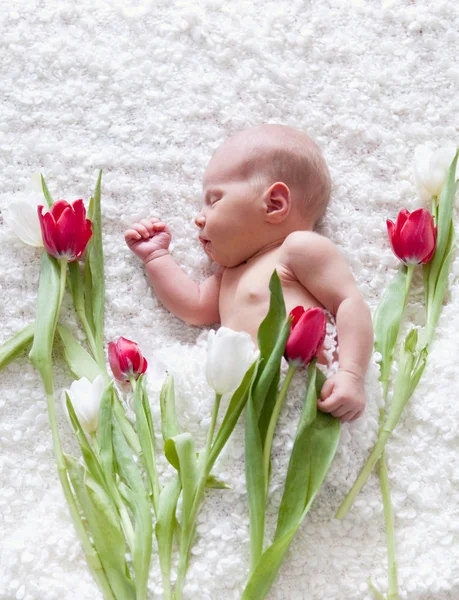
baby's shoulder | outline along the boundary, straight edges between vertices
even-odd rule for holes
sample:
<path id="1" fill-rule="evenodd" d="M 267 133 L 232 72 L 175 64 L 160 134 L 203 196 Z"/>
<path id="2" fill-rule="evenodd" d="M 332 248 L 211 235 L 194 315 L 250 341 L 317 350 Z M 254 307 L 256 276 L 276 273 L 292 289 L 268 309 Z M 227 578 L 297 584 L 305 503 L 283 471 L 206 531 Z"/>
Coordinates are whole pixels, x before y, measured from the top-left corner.
<path id="1" fill-rule="evenodd" d="M 328 249 L 336 248 L 335 244 L 328 238 L 316 232 L 308 230 L 298 230 L 290 233 L 285 239 L 282 246 L 282 247 L 286 255 L 308 252 L 308 254 L 314 254 L 321 253 Z"/>

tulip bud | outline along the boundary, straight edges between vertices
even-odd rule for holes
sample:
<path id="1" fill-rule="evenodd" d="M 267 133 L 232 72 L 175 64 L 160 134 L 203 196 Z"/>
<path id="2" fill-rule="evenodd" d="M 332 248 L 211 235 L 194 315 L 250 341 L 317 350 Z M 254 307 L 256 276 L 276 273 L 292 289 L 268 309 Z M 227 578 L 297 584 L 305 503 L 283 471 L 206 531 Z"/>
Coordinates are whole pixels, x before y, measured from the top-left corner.
<path id="1" fill-rule="evenodd" d="M 246 372 L 259 355 L 259 351 L 255 346 L 248 332 L 238 332 L 226 327 L 220 327 L 217 332 L 210 330 L 208 336 L 208 343 L 206 373 L 206 378 L 209 385 L 216 393 L 221 395 L 234 392 L 240 385 Z"/>
<path id="2" fill-rule="evenodd" d="M 43 215 L 43 206 L 38 206 L 38 214 L 45 248 L 50 255 L 56 258 L 66 257 L 70 263 L 79 258 L 83 253 L 92 234 L 91 221 L 86 218 L 86 211 L 82 199 L 78 199 L 71 204 L 64 200 L 60 200 L 53 204 L 50 210 Z"/>
<path id="3" fill-rule="evenodd" d="M 414 169 L 415 179 L 418 190 L 422 199 L 428 202 L 434 196 L 439 196 L 449 168 L 456 152 L 456 148 L 452 145 L 441 148 L 435 151 L 430 150 L 426 145 L 420 145 L 415 148 Z"/>
<path id="4" fill-rule="evenodd" d="M 110 342 L 108 346 L 109 360 L 111 369 L 114 375 L 117 380 L 129 382 L 131 377 L 137 378 L 147 370 L 148 362 L 143 356 L 136 343 L 121 336 L 116 343 Z"/>
<path id="5" fill-rule="evenodd" d="M 386 221 L 391 245 L 394 253 L 399 259 L 406 264 L 414 264 L 427 263 L 432 257 L 435 251 L 436 245 L 436 237 L 437 229 L 434 224 L 433 218 L 430 212 L 424 208 L 420 208 L 410 213 L 405 208 L 400 211 L 395 224 L 389 219 Z"/>
<path id="6" fill-rule="evenodd" d="M 86 433 L 90 434 L 96 431 L 98 427 L 98 418 L 101 400 L 104 390 L 104 379 L 102 375 L 97 375 L 92 383 L 85 377 L 73 382 L 68 390 L 64 390 L 62 401 L 65 413 L 70 423 L 66 402 L 65 391 L 68 395 L 79 422 Z"/>
<path id="7" fill-rule="evenodd" d="M 291 311 L 289 316 L 293 317 L 291 332 L 286 344 L 284 356 L 289 363 L 297 367 L 302 366 L 307 366 L 319 352 L 325 337 L 326 329 L 326 322 L 325 313 L 323 309 L 319 307 L 310 308 L 306 310 L 301 306 L 297 306 Z"/>

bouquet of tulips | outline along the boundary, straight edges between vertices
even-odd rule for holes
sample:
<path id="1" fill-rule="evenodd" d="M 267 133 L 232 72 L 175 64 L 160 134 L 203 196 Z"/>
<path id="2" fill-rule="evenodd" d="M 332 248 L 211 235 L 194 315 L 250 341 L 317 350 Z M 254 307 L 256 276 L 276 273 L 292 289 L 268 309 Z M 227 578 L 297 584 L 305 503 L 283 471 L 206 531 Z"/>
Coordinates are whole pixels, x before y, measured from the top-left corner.
<path id="1" fill-rule="evenodd" d="M 322 310 L 297 308 L 286 318 L 281 286 L 275 270 L 270 283 L 271 299 L 269 311 L 258 332 L 259 350 L 255 349 L 249 334 L 225 328 L 209 332 L 206 379 L 216 395 L 205 447 L 197 454 L 193 437 L 180 429 L 175 409 L 174 378 L 167 371 L 160 394 L 161 426 L 165 455 L 176 474 L 164 487 L 160 483 L 156 466 L 155 433 L 146 386 L 147 362 L 136 343 L 123 337 L 108 344 L 108 359 L 114 379 L 107 372 L 104 348 L 104 270 L 101 222 L 101 171 L 87 212 L 82 200 L 53 202 L 44 178 L 35 173 L 24 195 L 10 202 L 7 222 L 25 243 L 42 248 L 36 320 L 0 346 L 0 369 L 31 345 L 29 358 L 38 371 L 44 384 L 53 444 L 60 482 L 89 567 L 106 600 L 146 600 L 153 533 L 156 537 L 165 598 L 181 599 L 196 527 L 196 521 L 206 488 L 226 488 L 226 484 L 211 474 L 212 467 L 224 447 L 247 403 L 247 477 L 250 501 L 253 573 L 243 597 L 264 597 L 270 588 L 287 548 L 319 488 L 335 452 L 339 434 L 339 422 L 329 415 L 317 414 L 316 402 L 324 377 L 314 366 L 325 332 L 325 318 Z M 309 387 L 292 455 L 275 542 L 262 554 L 264 515 L 269 476 L 270 449 L 280 409 L 295 369 L 308 364 Z M 62 395 L 63 408 L 77 438 L 81 453 L 80 459 L 63 452 L 57 421 L 52 356 L 56 331 L 63 345 L 65 359 L 75 379 Z M 86 349 L 59 320 L 65 285 L 69 285 L 74 307 L 86 337 Z M 124 397 L 116 382 L 128 383 L 133 394 L 135 424 L 126 417 Z M 176 584 L 170 579 L 174 538 L 180 551 Z M 279 393 L 280 364 L 283 354 L 290 361 L 290 369 Z M 226 394 L 231 396 L 219 429 L 215 431 L 222 397 Z M 312 460 L 319 447 L 326 448 L 320 465 Z M 275 567 L 269 570 L 270 554 L 275 556 Z M 180 494 L 182 498 L 181 516 L 176 509 Z"/>
<path id="2" fill-rule="evenodd" d="M 244 407 L 256 371 L 258 354 L 248 334 L 223 328 L 209 333 L 209 349 L 206 370 L 207 381 L 217 394 L 205 447 L 197 457 L 192 436 L 180 430 L 175 412 L 174 379 L 167 373 L 161 392 L 161 422 L 165 453 L 177 475 L 162 488 L 156 470 L 155 435 L 146 388 L 145 375 L 148 365 L 136 343 L 122 337 L 108 345 L 109 364 L 116 380 L 129 383 L 134 394 L 135 426 L 127 419 L 120 392 L 107 373 L 104 355 L 104 272 L 100 205 L 101 171 L 87 215 L 83 200 L 53 202 L 44 179 L 36 174 L 23 195 L 10 203 L 7 221 L 24 242 L 43 247 L 36 320 L 0 346 L 0 368 L 4 367 L 32 343 L 29 358 L 40 373 L 46 393 L 53 445 L 60 481 L 89 566 L 105 598 L 120 600 L 146 600 L 153 530 L 156 536 L 165 598 L 172 598 L 171 561 L 174 535 L 179 538 L 180 556 L 175 598 L 181 597 L 198 512 L 205 488 L 227 487 L 209 473 L 229 437 Z M 56 330 L 63 344 L 65 359 L 75 379 L 63 396 L 63 406 L 80 445 L 82 460 L 63 452 L 57 425 L 52 355 Z M 58 321 L 65 287 L 68 282 L 75 309 L 86 336 L 88 350 L 78 343 L 68 328 Z M 214 432 L 220 401 L 224 394 L 233 394 L 217 436 Z M 177 501 L 183 493 L 181 528 L 176 517 Z M 130 552 L 131 562 L 126 561 L 126 550 Z M 83 257 L 83 269 L 77 261 Z"/>
<path id="3" fill-rule="evenodd" d="M 418 383 L 425 368 L 429 349 L 441 311 L 446 289 L 452 253 L 455 246 L 455 235 L 452 213 L 457 184 L 456 173 L 459 150 L 442 149 L 434 153 L 422 145 L 415 150 L 415 176 L 421 198 L 431 202 L 431 211 L 421 207 L 410 213 L 405 209 L 401 210 L 395 223 L 387 219 L 388 236 L 394 253 L 401 262 L 400 267 L 381 300 L 374 316 L 375 348 L 380 354 L 380 379 L 382 383 L 385 406 L 380 412 L 380 426 L 377 441 L 358 477 L 335 516 L 340 519 L 345 516 L 378 461 L 386 524 L 389 570 L 387 600 L 398 599 L 397 568 L 395 553 L 394 526 L 385 453 L 385 447 Z M 394 386 L 392 401 L 388 407 L 388 394 L 392 362 L 400 328 L 409 293 L 414 269 L 418 265 L 422 265 L 425 296 L 426 326 L 420 337 L 416 328 L 411 329 L 400 347 L 398 370 Z M 369 580 L 369 584 L 378 599 L 385 598 Z"/>

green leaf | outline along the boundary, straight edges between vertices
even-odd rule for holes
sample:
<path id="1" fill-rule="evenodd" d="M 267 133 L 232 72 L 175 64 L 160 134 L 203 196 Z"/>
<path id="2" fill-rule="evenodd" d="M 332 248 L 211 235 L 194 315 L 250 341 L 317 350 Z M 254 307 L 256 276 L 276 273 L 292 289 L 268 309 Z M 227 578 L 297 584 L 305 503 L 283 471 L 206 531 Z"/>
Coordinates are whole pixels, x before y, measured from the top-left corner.
<path id="1" fill-rule="evenodd" d="M 276 401 L 280 379 L 281 363 L 285 350 L 286 343 L 290 334 L 291 326 L 291 322 L 288 318 L 282 328 L 277 342 L 263 370 L 261 375 L 255 383 L 253 388 L 255 412 L 259 418 L 259 426 L 262 443 L 264 445 L 266 434 Z"/>
<path id="2" fill-rule="evenodd" d="M 90 473 L 99 486 L 103 487 L 106 492 L 108 492 L 103 472 L 100 465 L 88 441 L 75 412 L 71 401 L 67 392 L 65 392 L 66 400 L 66 404 L 72 426 L 81 450 L 83 458 Z"/>
<path id="3" fill-rule="evenodd" d="M 103 338 L 104 316 L 105 289 L 104 268 L 104 263 L 102 241 L 101 208 L 101 186 L 102 170 L 100 170 L 98 179 L 96 185 L 93 201 L 90 205 L 90 216 L 92 224 L 93 235 L 89 243 L 86 253 L 86 259 L 85 270 L 87 264 L 89 269 L 91 277 L 91 298 L 92 320 L 88 317 L 88 321 L 93 323 L 93 330 L 95 334 L 96 345 L 101 356 L 103 357 Z"/>
<path id="4" fill-rule="evenodd" d="M 251 575 L 243 594 L 241 600 L 263 600 L 267 595 L 276 577 L 284 557 L 296 532 L 293 532 L 278 539 L 266 549 Z"/>
<path id="5" fill-rule="evenodd" d="M 113 382 L 111 382 L 105 389 L 101 399 L 101 403 L 99 413 L 99 418 L 98 437 L 100 452 L 100 460 L 103 472 L 107 481 L 113 482 L 114 469 L 113 462 L 112 429 L 113 395 Z"/>
<path id="6" fill-rule="evenodd" d="M 73 457 L 65 455 L 66 466 L 75 492 L 86 519 L 94 541 L 94 545 L 98 554 L 106 575 L 116 599 L 136 600 L 135 590 L 128 574 L 128 569 L 125 559 L 125 542 L 117 515 L 113 509 L 104 491 L 97 483 L 86 469 Z"/>
<path id="7" fill-rule="evenodd" d="M 42 189 L 49 208 L 50 209 L 52 208 L 53 202 L 52 198 L 47 186 L 44 178 L 42 174 L 41 177 Z"/>
<path id="8" fill-rule="evenodd" d="M 212 475 L 208 475 L 207 478 L 206 483 L 206 487 L 208 488 L 221 489 L 233 489 L 228 484 Z"/>
<path id="9" fill-rule="evenodd" d="M 136 383 L 134 395 L 134 402 L 136 418 L 137 433 L 142 451 L 142 456 L 149 484 L 149 492 L 152 497 L 155 513 L 160 492 L 155 462 L 154 433 L 150 409 L 146 392 L 144 375 L 141 375 Z"/>
<path id="10" fill-rule="evenodd" d="M 144 486 L 140 472 L 135 464 L 130 450 L 116 417 L 112 417 L 113 427 L 113 444 L 117 463 L 120 475 L 127 485 L 127 489 L 132 490 L 128 493 L 135 520 L 134 542 L 132 552 L 136 584 L 137 600 L 147 600 L 147 587 L 151 556 L 152 544 L 152 517 L 147 492 Z"/>
<path id="11" fill-rule="evenodd" d="M 166 598 L 171 597 L 170 588 L 170 583 L 171 561 L 174 531 L 176 526 L 176 508 L 181 489 L 181 484 L 180 477 L 177 476 L 165 486 L 161 492 L 159 499 L 159 505 L 155 530 L 158 546 L 158 550 L 163 582 L 164 592 Z"/>
<path id="12" fill-rule="evenodd" d="M 403 315 L 407 290 L 406 290 L 408 279 L 407 275 L 408 271 L 406 266 L 402 264 L 393 279 L 390 283 L 378 305 L 373 319 L 374 329 L 374 349 L 382 355 L 380 380 L 384 382 L 388 382 L 393 358 L 394 349 L 396 344 Z"/>
<path id="13" fill-rule="evenodd" d="M 131 424 L 126 415 L 125 410 L 122 404 L 117 391 L 114 387 L 113 406 L 113 414 L 115 415 L 119 425 L 129 445 L 138 456 L 141 452 L 141 447 L 137 436 Z"/>
<path id="14" fill-rule="evenodd" d="M 458 149 L 450 166 L 438 200 L 438 219 L 437 226 L 436 249 L 433 257 L 431 261 L 431 269 L 429 285 L 435 289 L 439 271 L 444 260 L 445 253 L 447 249 L 450 232 L 452 213 L 457 184 L 455 177 L 459 151 Z"/>
<path id="15" fill-rule="evenodd" d="M 281 283 L 275 268 L 269 281 L 270 299 L 270 305 L 267 315 L 259 327 L 257 336 L 260 355 L 265 365 L 275 347 L 282 329 L 286 315 L 285 304 L 283 296 Z"/>
<path id="16" fill-rule="evenodd" d="M 52 350 L 56 324 L 61 303 L 60 292 L 60 263 L 43 250 L 41 257 L 41 265 L 34 338 L 29 357 L 30 361 L 39 372 L 44 384 L 46 394 L 53 394 L 52 361 Z"/>
<path id="17" fill-rule="evenodd" d="M 266 497 L 265 493 L 266 485 L 264 474 L 263 451 L 262 443 L 258 426 L 258 420 L 251 391 L 250 389 L 246 413 L 245 444 L 245 466 L 247 493 L 248 493 L 250 526 L 250 552 L 251 572 L 252 572 L 261 556 L 263 548 L 265 515 L 265 503 Z"/>
<path id="18" fill-rule="evenodd" d="M 79 261 L 74 261 L 68 264 L 68 281 L 73 301 L 74 306 L 77 313 L 84 312 L 84 289 L 81 270 Z"/>
<path id="19" fill-rule="evenodd" d="M 165 443 L 165 453 L 168 460 L 179 472 L 183 494 L 183 503 L 182 507 L 183 515 L 183 522 L 189 522 L 194 498 L 198 483 L 196 456 L 194 441 L 190 433 L 183 433 L 169 439 Z"/>
<path id="20" fill-rule="evenodd" d="M 264 552 L 252 573 L 241 600 L 261 600 L 266 597 L 276 577 L 288 548 L 310 507 L 328 472 L 339 442 L 340 428 L 339 420 L 328 414 L 317 411 L 317 399 L 325 378 L 320 376 L 317 382 L 318 369 L 314 366 L 316 361 L 312 361 L 308 368 L 308 388 L 289 464 L 274 542 Z"/>
<path id="21" fill-rule="evenodd" d="M 436 327 L 442 309 L 445 292 L 448 286 L 448 278 L 453 251 L 456 245 L 456 239 L 453 222 L 451 219 L 450 226 L 450 230 L 448 239 L 444 254 L 443 261 L 439 267 L 439 271 L 434 290 L 432 303 L 429 307 L 428 321 L 431 331 Z"/>
<path id="22" fill-rule="evenodd" d="M 80 344 L 74 337 L 68 328 L 58 323 L 57 330 L 64 346 L 64 353 L 65 359 L 71 372 L 76 379 L 85 377 L 92 382 L 98 375 L 102 375 L 106 381 L 107 376 L 91 356 Z"/>
<path id="23" fill-rule="evenodd" d="M 35 323 L 31 323 L 15 334 L 3 343 L 0 347 L 0 370 L 7 366 L 10 363 L 32 342 L 34 335 L 35 327 Z"/>
<path id="24" fill-rule="evenodd" d="M 177 435 L 180 434 L 180 429 L 177 420 L 175 406 L 175 401 L 174 378 L 172 374 L 167 373 L 166 378 L 162 386 L 160 394 L 161 421 L 162 427 L 162 434 L 164 441 Z"/>
<path id="25" fill-rule="evenodd" d="M 230 436 L 247 402 L 249 392 L 256 376 L 259 365 L 259 361 L 255 361 L 245 374 L 239 387 L 232 396 L 221 425 L 215 438 L 208 457 L 208 471 L 210 471 L 215 462 Z"/>
<path id="26" fill-rule="evenodd" d="M 84 308 L 87 321 L 91 330 L 91 331 L 95 332 L 95 326 L 93 316 L 93 305 L 92 301 L 93 297 L 93 290 L 92 275 L 90 265 L 88 258 L 89 246 L 91 243 L 90 239 L 86 251 L 86 259 L 84 264 L 83 273 L 84 297 Z"/>
<path id="27" fill-rule="evenodd" d="M 316 374 L 315 360 L 310 363 L 308 370 L 308 387 L 289 464 L 283 496 L 280 508 L 275 539 L 300 526 L 310 506 L 321 486 L 329 469 L 339 443 L 340 431 L 340 421 L 331 415 L 317 410 L 317 399 L 320 393 L 317 389 L 315 380 Z"/>

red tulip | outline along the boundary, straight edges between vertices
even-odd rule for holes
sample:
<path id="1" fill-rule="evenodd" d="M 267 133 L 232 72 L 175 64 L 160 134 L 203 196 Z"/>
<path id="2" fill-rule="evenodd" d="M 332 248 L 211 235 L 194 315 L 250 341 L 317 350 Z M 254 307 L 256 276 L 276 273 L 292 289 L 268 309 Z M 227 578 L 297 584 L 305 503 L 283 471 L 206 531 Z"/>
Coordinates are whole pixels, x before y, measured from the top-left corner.
<path id="1" fill-rule="evenodd" d="M 132 375 L 137 379 L 141 374 L 145 373 L 148 365 L 147 361 L 143 356 L 136 343 L 121 336 L 116 343 L 110 342 L 108 346 L 109 361 L 111 369 L 116 379 L 129 382 Z"/>
<path id="2" fill-rule="evenodd" d="M 391 245 L 394 253 L 400 260 L 406 264 L 414 264 L 427 263 L 432 257 L 435 251 L 437 229 L 434 225 L 434 221 L 430 212 L 424 208 L 418 208 L 410 214 L 406 209 L 402 209 L 399 213 L 395 224 L 389 219 L 386 221 Z"/>
<path id="3" fill-rule="evenodd" d="M 310 308 L 306 310 L 301 306 L 297 306 L 290 312 L 290 316 L 293 316 L 292 327 L 289 337 L 286 344 L 284 355 L 287 361 L 295 366 L 305 366 L 309 364 L 314 357 L 318 354 L 324 340 L 326 331 L 326 322 L 325 313 L 323 309 L 319 307 Z"/>
<path id="4" fill-rule="evenodd" d="M 38 206 L 38 214 L 45 248 L 50 255 L 56 258 L 66 257 L 70 263 L 79 258 L 83 253 L 92 234 L 91 221 L 86 218 L 86 211 L 82 199 L 78 199 L 71 204 L 64 200 L 60 200 L 53 204 L 48 213 L 42 214 L 44 206 Z"/>

